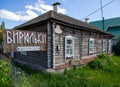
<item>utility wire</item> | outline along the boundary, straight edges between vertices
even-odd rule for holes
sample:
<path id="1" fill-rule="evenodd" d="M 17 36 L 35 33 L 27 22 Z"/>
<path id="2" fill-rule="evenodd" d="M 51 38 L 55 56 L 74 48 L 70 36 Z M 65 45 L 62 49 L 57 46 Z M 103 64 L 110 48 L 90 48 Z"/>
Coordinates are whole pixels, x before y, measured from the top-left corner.
<path id="1" fill-rule="evenodd" d="M 103 8 L 114 2 L 116 0 L 113 0 L 109 2 L 96 10 L 85 17 L 81 19 L 81 20 L 85 19 L 90 16 L 94 14 Z"/>

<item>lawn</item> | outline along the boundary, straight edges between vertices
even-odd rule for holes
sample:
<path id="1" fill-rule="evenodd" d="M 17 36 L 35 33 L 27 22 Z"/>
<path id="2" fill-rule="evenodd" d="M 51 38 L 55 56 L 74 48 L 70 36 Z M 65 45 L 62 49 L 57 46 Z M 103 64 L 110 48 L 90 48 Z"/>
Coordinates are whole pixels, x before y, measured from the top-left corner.
<path id="1" fill-rule="evenodd" d="M 73 69 L 69 70 L 66 69 L 63 73 L 53 73 L 43 72 L 45 73 L 39 72 L 35 72 L 28 69 L 24 67 L 19 68 L 14 66 L 13 69 L 13 83 L 15 87 L 120 87 L 120 57 L 118 56 L 112 55 L 114 56 L 103 55 L 103 54 L 99 56 L 99 58 L 92 61 L 85 66 L 83 67 L 76 67 L 76 65 Z"/>

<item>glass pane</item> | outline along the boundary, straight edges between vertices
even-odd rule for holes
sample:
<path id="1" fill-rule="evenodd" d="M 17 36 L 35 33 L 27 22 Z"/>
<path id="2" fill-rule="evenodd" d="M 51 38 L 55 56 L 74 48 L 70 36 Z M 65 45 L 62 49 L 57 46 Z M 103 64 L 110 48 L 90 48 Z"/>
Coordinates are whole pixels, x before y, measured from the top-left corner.
<path id="1" fill-rule="evenodd" d="M 74 40 L 67 38 L 66 41 L 66 56 L 70 56 L 68 57 L 73 56 L 73 50 L 74 52 L 73 46 L 74 48 L 73 42 Z"/>
<path id="2" fill-rule="evenodd" d="M 70 47 L 71 46 L 67 45 L 66 48 L 69 49 Z"/>
<path id="3" fill-rule="evenodd" d="M 69 49 L 66 49 L 67 53 L 66 51 L 66 54 L 69 54 Z"/>
<path id="4" fill-rule="evenodd" d="M 93 44 L 93 41 L 88 42 L 91 44 Z"/>
<path id="5" fill-rule="evenodd" d="M 107 41 L 103 40 L 103 44 L 106 44 L 106 42 Z"/>
<path id="6" fill-rule="evenodd" d="M 72 44 L 72 40 L 67 40 L 67 44 Z"/>
<path id="7" fill-rule="evenodd" d="M 92 51 L 92 48 L 90 48 L 89 51 Z"/>
<path id="8" fill-rule="evenodd" d="M 73 54 L 73 49 L 70 49 L 70 54 Z"/>

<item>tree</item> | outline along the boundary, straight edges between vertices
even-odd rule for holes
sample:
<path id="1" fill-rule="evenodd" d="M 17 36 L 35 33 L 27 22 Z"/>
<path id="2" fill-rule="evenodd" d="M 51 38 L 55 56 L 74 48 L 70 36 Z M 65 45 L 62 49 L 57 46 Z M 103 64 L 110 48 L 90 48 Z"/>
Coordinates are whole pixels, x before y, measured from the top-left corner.
<path id="1" fill-rule="evenodd" d="M 0 29 L 4 30 L 2 29 L 5 29 L 5 24 L 3 20 L 0 27 Z"/>
<path id="2" fill-rule="evenodd" d="M 119 36 L 116 44 L 120 46 L 120 34 Z"/>
<path id="3" fill-rule="evenodd" d="M 5 24 L 3 20 L 2 23 L 0 25 L 0 44 L 2 44 L 3 40 L 3 32 L 2 32 L 5 28 Z"/>
<path id="4" fill-rule="evenodd" d="M 113 53 L 114 51 L 116 55 L 120 55 L 120 35 L 117 39 L 117 41 L 116 45 L 113 46 Z"/>

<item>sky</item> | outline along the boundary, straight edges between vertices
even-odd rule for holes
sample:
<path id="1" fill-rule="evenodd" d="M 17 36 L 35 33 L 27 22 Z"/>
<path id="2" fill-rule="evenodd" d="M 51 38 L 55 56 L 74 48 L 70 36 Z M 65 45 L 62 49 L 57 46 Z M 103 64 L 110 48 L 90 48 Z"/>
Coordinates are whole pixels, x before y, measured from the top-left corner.
<path id="1" fill-rule="evenodd" d="M 100 10 L 93 14 L 89 16 L 88 15 L 95 11 L 101 7 L 100 0 L 4 0 L 0 0 L 0 25 L 4 20 L 6 29 L 11 29 L 15 27 L 32 19 L 42 14 L 43 14 L 48 11 L 53 9 L 52 4 L 56 2 L 60 2 L 62 4 L 59 6 L 59 10 L 58 12 L 69 16 L 74 18 L 80 20 L 84 21 L 84 17 L 85 19 L 87 15 L 88 16 L 90 22 L 93 21 L 101 20 L 102 18 L 101 14 L 101 10 Z M 106 19 L 117 17 L 120 17 L 120 0 L 105 0 L 101 0 L 102 2 L 102 6 L 106 6 L 102 9 L 103 11 L 103 17 Z M 110 2 L 112 3 L 108 4 Z M 110 1 L 114 1 L 112 2 Z M 106 5 L 107 4 L 109 5 Z"/>

